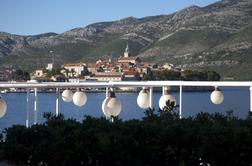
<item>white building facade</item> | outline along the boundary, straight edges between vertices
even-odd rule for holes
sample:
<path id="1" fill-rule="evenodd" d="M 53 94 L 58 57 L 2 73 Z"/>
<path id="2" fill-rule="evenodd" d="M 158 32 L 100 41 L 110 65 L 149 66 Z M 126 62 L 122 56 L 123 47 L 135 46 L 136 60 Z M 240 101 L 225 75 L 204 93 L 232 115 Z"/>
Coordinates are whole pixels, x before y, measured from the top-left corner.
<path id="1" fill-rule="evenodd" d="M 78 63 L 74 64 L 66 64 L 62 65 L 62 68 L 65 68 L 60 72 L 62 73 L 67 77 L 78 77 L 82 75 L 85 70 L 87 70 L 87 67 L 85 63 Z"/>

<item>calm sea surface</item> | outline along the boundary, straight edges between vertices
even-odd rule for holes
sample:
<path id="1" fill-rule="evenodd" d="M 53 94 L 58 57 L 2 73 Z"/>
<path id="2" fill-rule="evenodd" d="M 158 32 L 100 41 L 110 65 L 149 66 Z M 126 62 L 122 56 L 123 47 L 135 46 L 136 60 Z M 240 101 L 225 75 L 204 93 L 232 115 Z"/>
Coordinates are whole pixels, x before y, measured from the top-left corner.
<path id="1" fill-rule="evenodd" d="M 245 118 L 249 110 L 249 88 L 228 88 L 226 89 L 222 89 L 225 97 L 224 102 L 220 105 L 215 105 L 211 103 L 210 98 L 210 92 L 183 92 L 183 117 L 192 116 L 200 112 L 211 112 L 209 113 L 219 112 L 224 114 L 228 111 L 233 110 L 235 115 L 241 118 Z M 67 118 L 71 118 L 79 120 L 83 119 L 84 115 L 90 115 L 96 117 L 104 116 L 101 109 L 102 103 L 105 97 L 105 93 L 87 93 L 88 99 L 86 105 L 82 107 L 78 107 L 71 103 L 64 103 L 60 98 L 60 112 Z M 6 115 L 0 119 L 0 130 L 1 130 L 14 124 L 25 124 L 26 114 L 26 93 L 8 93 L 4 94 L 1 94 L 7 102 L 8 108 Z M 119 117 L 124 120 L 133 119 L 139 119 L 143 117 L 144 110 L 140 109 L 137 105 L 137 101 L 136 101 L 138 93 L 116 93 L 122 104 L 122 111 Z M 43 114 L 45 112 L 51 112 L 55 113 L 55 100 L 56 96 L 55 93 L 38 93 L 38 120 L 40 123 L 44 121 Z M 34 105 L 33 103 L 34 99 L 34 95 L 32 92 L 30 95 L 30 116 L 29 121 L 32 125 L 34 118 L 34 111 L 33 113 Z M 154 92 L 153 101 L 155 109 L 158 110 L 158 102 L 162 92 Z M 179 102 L 179 92 L 172 93 L 176 98 L 178 104 Z"/>

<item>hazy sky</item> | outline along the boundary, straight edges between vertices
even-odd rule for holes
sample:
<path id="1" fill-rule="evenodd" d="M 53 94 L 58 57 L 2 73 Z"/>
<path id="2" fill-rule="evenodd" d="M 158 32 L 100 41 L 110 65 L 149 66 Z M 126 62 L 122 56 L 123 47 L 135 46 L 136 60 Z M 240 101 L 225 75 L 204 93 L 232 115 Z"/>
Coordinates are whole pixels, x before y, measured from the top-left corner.
<path id="1" fill-rule="evenodd" d="M 68 30 L 78 27 L 83 27 L 89 24 L 101 21 L 107 21 L 116 20 L 127 17 L 132 16 L 139 18 L 140 17 L 157 15 L 162 14 L 169 14 L 189 6 L 192 5 L 205 6 L 215 2 L 218 0 L 0 0 L 0 31 L 23 35 L 31 35 L 49 32 L 61 33 Z"/>

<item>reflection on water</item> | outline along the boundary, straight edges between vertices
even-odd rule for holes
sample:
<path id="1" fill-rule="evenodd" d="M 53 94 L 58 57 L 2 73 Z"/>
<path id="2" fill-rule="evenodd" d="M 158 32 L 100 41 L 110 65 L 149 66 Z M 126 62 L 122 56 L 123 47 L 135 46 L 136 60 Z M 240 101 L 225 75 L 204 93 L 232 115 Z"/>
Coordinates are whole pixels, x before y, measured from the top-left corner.
<path id="1" fill-rule="evenodd" d="M 215 105 L 211 103 L 210 98 L 210 92 L 183 92 L 183 117 L 193 116 L 199 112 L 219 112 L 224 114 L 228 111 L 233 110 L 235 115 L 245 119 L 249 110 L 249 88 L 228 88 L 223 89 L 224 97 L 225 97 L 224 102 L 220 105 Z M 85 115 L 90 115 L 96 117 L 103 116 L 101 108 L 102 102 L 105 97 L 105 93 L 87 93 L 88 99 L 86 105 L 82 107 L 78 107 L 71 103 L 66 103 L 60 100 L 60 112 L 67 118 L 71 118 L 79 120 L 82 120 Z M 25 124 L 26 112 L 26 93 L 8 93 L 2 94 L 8 105 L 8 110 L 6 114 L 0 121 L 0 129 L 10 126 L 14 124 Z M 136 99 L 138 94 L 136 93 L 116 93 L 117 97 L 121 100 L 122 106 L 122 111 L 119 117 L 124 120 L 137 118 L 136 119 L 142 118 L 144 110 L 140 109 L 137 105 Z M 56 95 L 53 93 L 38 93 L 38 116 L 39 122 L 44 122 L 43 115 L 44 112 L 55 112 L 55 103 Z M 30 124 L 33 123 L 34 117 L 34 113 L 33 111 L 34 107 L 33 103 L 34 99 L 34 94 L 30 93 Z M 161 92 L 154 92 L 153 101 L 154 107 L 157 111 L 158 107 L 158 101 L 161 95 Z M 179 93 L 174 91 L 173 95 L 176 97 L 177 103 L 179 103 Z"/>

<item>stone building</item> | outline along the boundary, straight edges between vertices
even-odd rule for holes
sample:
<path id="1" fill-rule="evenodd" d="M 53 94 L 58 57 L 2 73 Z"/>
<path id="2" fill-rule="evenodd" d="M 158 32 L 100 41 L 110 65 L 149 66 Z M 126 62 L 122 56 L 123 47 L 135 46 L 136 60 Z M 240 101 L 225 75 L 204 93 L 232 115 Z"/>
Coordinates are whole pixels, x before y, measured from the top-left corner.
<path id="1" fill-rule="evenodd" d="M 135 65 L 136 65 L 140 63 L 141 61 L 139 57 L 135 56 L 131 56 L 130 53 L 128 43 L 127 45 L 124 52 L 124 56 L 119 57 L 117 61 L 117 63 L 122 64 L 132 65 L 130 64 Z"/>

